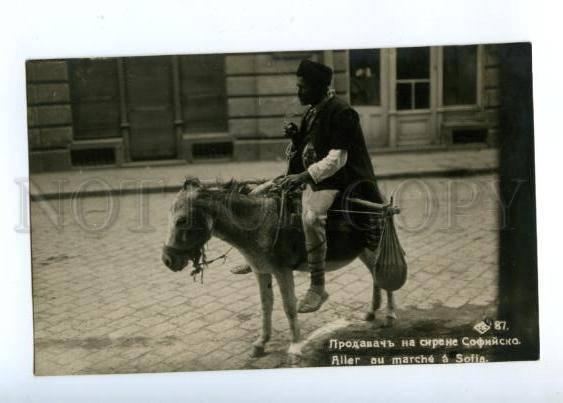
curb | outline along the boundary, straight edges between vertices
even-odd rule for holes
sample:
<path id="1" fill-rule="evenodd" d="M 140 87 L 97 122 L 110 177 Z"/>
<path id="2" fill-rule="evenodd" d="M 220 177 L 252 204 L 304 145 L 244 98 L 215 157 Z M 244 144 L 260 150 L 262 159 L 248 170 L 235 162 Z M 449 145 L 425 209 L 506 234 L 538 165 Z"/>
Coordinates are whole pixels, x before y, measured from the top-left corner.
<path id="1" fill-rule="evenodd" d="M 168 193 L 174 193 L 180 191 L 181 185 L 170 185 L 168 186 L 158 186 L 141 189 L 137 188 L 114 189 L 85 191 L 79 193 L 75 192 L 50 193 L 38 194 L 30 194 L 30 201 L 35 202 L 54 200 L 59 200 L 77 198 L 98 197 L 117 196 L 136 195 L 140 193 L 145 194 Z M 486 168 L 469 169 L 461 168 L 442 170 L 437 170 L 413 172 L 399 172 L 380 175 L 376 175 L 377 180 L 411 179 L 422 178 L 436 178 L 441 177 L 446 178 L 463 177 L 467 177 L 498 173 L 498 167 Z"/>

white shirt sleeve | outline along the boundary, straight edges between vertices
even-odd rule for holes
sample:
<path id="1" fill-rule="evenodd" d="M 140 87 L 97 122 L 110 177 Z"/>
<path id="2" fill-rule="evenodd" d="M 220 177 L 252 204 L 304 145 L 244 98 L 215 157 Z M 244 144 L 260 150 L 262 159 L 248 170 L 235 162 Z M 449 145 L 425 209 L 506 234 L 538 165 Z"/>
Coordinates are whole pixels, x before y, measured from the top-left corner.
<path id="1" fill-rule="evenodd" d="M 308 171 L 314 182 L 318 183 L 332 176 L 347 163 L 347 151 L 340 149 L 331 149 L 325 158 L 313 164 L 308 167 Z"/>

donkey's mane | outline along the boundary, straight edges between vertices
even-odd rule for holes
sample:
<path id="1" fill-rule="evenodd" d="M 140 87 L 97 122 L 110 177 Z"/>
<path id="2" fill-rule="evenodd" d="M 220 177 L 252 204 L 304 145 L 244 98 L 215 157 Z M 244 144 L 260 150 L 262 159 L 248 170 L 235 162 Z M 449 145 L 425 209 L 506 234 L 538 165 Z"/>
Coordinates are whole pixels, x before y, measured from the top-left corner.
<path id="1" fill-rule="evenodd" d="M 231 179 L 227 181 L 221 181 L 202 183 L 196 178 L 187 178 L 183 187 L 187 193 L 187 197 L 191 198 L 194 203 L 205 208 L 209 206 L 227 205 L 232 212 L 239 213 L 244 216 L 253 214 L 257 208 L 264 208 L 265 204 L 269 204 L 273 209 L 273 213 L 277 214 L 283 201 L 289 199 L 300 198 L 301 194 L 300 190 L 296 189 L 284 193 L 280 186 L 273 186 L 265 192 L 258 194 L 252 194 L 253 185 L 258 185 L 267 181 L 265 180 L 259 180 L 239 181 L 235 179 Z"/>
<path id="2" fill-rule="evenodd" d="M 227 181 L 219 181 L 203 183 L 197 178 L 192 177 L 188 177 L 184 180 L 183 189 L 185 190 L 192 186 L 201 191 L 208 193 L 228 194 L 237 193 L 243 195 L 249 194 L 252 189 L 250 184 L 257 184 L 262 183 L 266 180 L 261 181 L 257 180 L 245 181 L 239 181 L 233 178 Z"/>
<path id="3" fill-rule="evenodd" d="M 244 195 L 249 194 L 252 189 L 247 182 L 242 181 L 242 182 L 233 178 L 228 181 L 223 183 L 219 182 L 215 185 L 211 185 L 211 189 L 215 189 L 220 192 L 231 193 L 238 193 Z"/>
<path id="4" fill-rule="evenodd" d="M 187 177 L 183 185 L 183 189 L 187 190 L 192 187 L 197 190 L 200 198 L 220 198 L 230 196 L 240 195 L 242 199 L 252 200 L 268 198 L 279 199 L 282 195 L 282 189 L 279 185 L 274 185 L 264 192 L 262 192 L 258 195 L 251 194 L 254 187 L 265 183 L 266 179 L 245 180 L 241 181 L 233 178 L 229 180 L 225 181 L 218 180 L 213 182 L 206 182 L 202 183 L 198 178 L 192 177 Z M 290 197 L 300 197 L 301 193 L 301 189 L 297 188 L 285 192 Z"/>
<path id="5" fill-rule="evenodd" d="M 223 228 L 236 228 L 242 235 L 237 238 L 244 238 L 248 233 L 231 220 L 236 220 L 252 222 L 264 217 L 256 214 L 261 203 L 265 201 L 263 197 L 248 194 L 252 189 L 247 182 L 232 179 L 225 182 L 220 181 L 203 183 L 197 178 L 188 177 L 184 182 L 178 201 L 174 208 L 186 208 L 186 203 L 189 199 L 189 206 L 198 208 L 197 212 L 189 208 L 189 214 L 194 214 L 194 217 L 201 219 L 201 212 L 206 211 L 213 216 L 229 217 L 228 220 L 214 224 L 214 229 Z M 194 265 L 193 276 L 203 272 L 205 266 L 212 261 L 206 261 L 205 250 L 205 243 L 195 249 L 190 257 Z M 268 217 L 274 217 L 273 213 L 268 215 Z M 272 213 L 277 211 L 273 208 Z M 256 180 L 250 183 L 257 183 Z"/>

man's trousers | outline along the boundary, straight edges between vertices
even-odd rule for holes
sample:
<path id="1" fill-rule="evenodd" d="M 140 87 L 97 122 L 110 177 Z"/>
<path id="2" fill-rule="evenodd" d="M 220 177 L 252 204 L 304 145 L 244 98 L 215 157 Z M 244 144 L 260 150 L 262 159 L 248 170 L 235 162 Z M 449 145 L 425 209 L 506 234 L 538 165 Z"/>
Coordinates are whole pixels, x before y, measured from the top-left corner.
<path id="1" fill-rule="evenodd" d="M 338 194 L 338 190 L 325 190 L 313 191 L 310 185 L 307 185 L 302 196 L 302 220 L 306 245 L 308 266 L 311 272 L 311 285 L 316 286 L 324 286 L 324 275 L 327 250 L 326 225 L 328 208 L 330 208 Z"/>

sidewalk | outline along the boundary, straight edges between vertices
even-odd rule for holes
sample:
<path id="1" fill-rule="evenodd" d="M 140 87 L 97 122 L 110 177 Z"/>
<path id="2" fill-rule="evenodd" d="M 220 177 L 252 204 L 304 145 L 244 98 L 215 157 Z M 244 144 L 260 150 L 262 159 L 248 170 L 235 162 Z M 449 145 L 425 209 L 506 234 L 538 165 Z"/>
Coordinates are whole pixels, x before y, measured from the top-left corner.
<path id="1" fill-rule="evenodd" d="M 227 162 L 158 166 L 78 170 L 30 175 L 29 187 L 31 200 L 52 199 L 60 197 L 67 198 L 75 196 L 95 196 L 111 194 L 132 194 L 138 192 L 141 186 L 144 192 L 172 192 L 178 190 L 186 176 L 194 176 L 204 181 L 238 179 L 243 180 L 271 178 L 285 172 L 286 163 L 283 159 L 279 161 Z M 376 175 L 380 179 L 391 179 L 425 177 L 458 176 L 478 175 L 494 172 L 498 167 L 498 149 L 482 149 L 480 150 L 459 150 L 416 153 L 412 152 L 383 154 L 372 157 Z"/>

